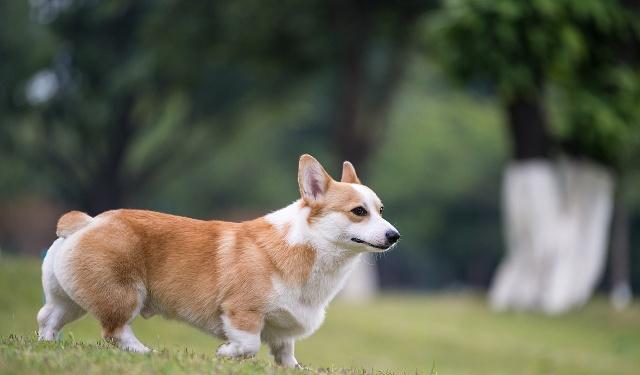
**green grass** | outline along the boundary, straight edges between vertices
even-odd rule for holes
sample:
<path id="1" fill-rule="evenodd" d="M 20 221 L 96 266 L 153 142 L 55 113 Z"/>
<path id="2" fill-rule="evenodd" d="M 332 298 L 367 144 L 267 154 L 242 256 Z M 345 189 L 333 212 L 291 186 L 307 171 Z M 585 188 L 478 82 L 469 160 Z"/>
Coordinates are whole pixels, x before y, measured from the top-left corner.
<path id="1" fill-rule="evenodd" d="M 640 370 L 640 307 L 637 303 L 625 312 L 612 311 L 604 300 L 596 300 L 580 311 L 559 318 L 519 313 L 497 314 L 487 309 L 483 299 L 476 295 L 385 295 L 371 303 L 355 305 L 337 302 L 330 306 L 325 324 L 311 337 L 298 343 L 296 350 L 298 360 L 314 372 L 355 373 L 389 371 L 412 374 L 527 374 L 638 374 Z M 0 373 L 114 373 L 136 374 L 141 373 L 277 373 L 285 371 L 273 365 L 264 347 L 257 358 L 240 362 L 217 360 L 213 354 L 220 342 L 188 326 L 156 317 L 149 320 L 138 319 L 134 324 L 134 330 L 142 341 L 161 352 L 148 355 L 138 355 L 117 351 L 99 340 L 100 329 L 94 319 L 88 316 L 65 327 L 62 343 L 39 343 L 34 340 L 36 327 L 35 316 L 42 302 L 38 260 L 3 257 L 0 262 Z"/>
<path id="2" fill-rule="evenodd" d="M 186 350 L 164 350 L 154 354 L 144 355 L 122 352 L 107 344 L 87 344 L 68 339 L 55 343 L 38 343 L 34 337 L 23 337 L 11 336 L 0 339 L 0 372 L 8 374 L 42 374 L 47 373 L 76 374 L 173 374 L 177 373 L 200 374 L 225 373 L 242 374 L 285 373 L 301 373 L 298 371 L 281 369 L 263 360 L 253 359 L 238 361 L 215 359 L 211 354 L 201 354 Z"/>

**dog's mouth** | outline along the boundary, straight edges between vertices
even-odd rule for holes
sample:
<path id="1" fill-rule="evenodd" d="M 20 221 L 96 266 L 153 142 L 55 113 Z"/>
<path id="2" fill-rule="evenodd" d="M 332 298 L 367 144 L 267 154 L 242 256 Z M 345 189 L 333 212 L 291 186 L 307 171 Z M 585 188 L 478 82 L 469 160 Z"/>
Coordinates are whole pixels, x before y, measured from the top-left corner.
<path id="1" fill-rule="evenodd" d="M 368 246 L 383 250 L 386 250 L 390 248 L 391 246 L 392 245 L 385 246 L 375 245 L 368 242 L 354 237 L 355 238 L 351 238 L 351 242 L 352 241 L 356 243 L 368 245 Z"/>

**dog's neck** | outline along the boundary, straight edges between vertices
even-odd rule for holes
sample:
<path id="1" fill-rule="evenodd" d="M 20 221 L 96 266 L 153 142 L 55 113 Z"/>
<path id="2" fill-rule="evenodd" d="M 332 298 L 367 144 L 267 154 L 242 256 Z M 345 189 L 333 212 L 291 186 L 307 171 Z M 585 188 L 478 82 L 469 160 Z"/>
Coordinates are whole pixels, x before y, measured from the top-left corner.
<path id="1" fill-rule="evenodd" d="M 343 286 L 354 265 L 359 259 L 361 252 L 342 246 L 333 240 L 322 236 L 316 229 L 312 228 L 308 220 L 312 210 L 300 200 L 268 215 L 264 218 L 281 231 L 289 245 L 307 245 L 313 248 L 315 252 L 315 260 L 307 280 L 300 286 L 298 299 L 308 305 L 325 306 L 329 303 Z"/>
<path id="2" fill-rule="evenodd" d="M 312 247 L 316 252 L 318 260 L 323 263 L 322 267 L 327 269 L 338 268 L 356 257 L 361 253 L 349 248 L 341 245 L 335 241 L 322 235 L 321 232 L 312 228 L 309 222 L 309 217 L 311 213 L 311 208 L 300 199 L 279 210 L 266 215 L 265 219 L 282 232 L 288 245 L 307 245 Z"/>

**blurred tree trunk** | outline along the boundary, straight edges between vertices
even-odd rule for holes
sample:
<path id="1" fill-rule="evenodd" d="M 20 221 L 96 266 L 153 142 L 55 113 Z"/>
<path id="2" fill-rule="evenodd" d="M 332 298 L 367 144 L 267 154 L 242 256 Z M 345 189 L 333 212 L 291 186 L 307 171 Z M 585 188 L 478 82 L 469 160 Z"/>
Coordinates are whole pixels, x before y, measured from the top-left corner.
<path id="1" fill-rule="evenodd" d="M 629 276 L 629 220 L 627 211 L 625 206 L 623 193 L 620 187 L 616 191 L 611 231 L 611 240 L 610 247 L 611 251 L 610 262 L 610 279 L 611 286 L 610 299 L 613 306 L 617 309 L 623 309 L 630 303 L 632 295 Z"/>
<path id="2" fill-rule="evenodd" d="M 367 2 L 351 1 L 336 1 L 331 4 L 335 25 L 343 37 L 340 55 L 338 61 L 338 79 L 335 105 L 335 120 L 333 124 L 333 142 L 336 154 L 341 161 L 348 160 L 354 164 L 361 179 L 366 178 L 368 163 L 376 147 L 383 139 L 388 123 L 388 115 L 397 86 L 402 77 L 406 64 L 411 32 L 416 21 L 421 12 L 408 9 L 401 9 L 390 33 L 390 38 L 385 55 L 386 60 L 381 69 L 373 70 L 369 65 L 372 59 L 373 15 Z M 347 282 L 342 293 L 343 297 L 350 300 L 365 300 L 371 298 L 378 290 L 378 278 L 374 258 L 365 253 Z"/>
<path id="3" fill-rule="evenodd" d="M 540 97 L 516 97 L 507 104 L 508 124 L 513 150 L 513 158 L 516 160 L 524 160 L 540 158 L 548 159 L 551 155 L 551 150 L 552 146 L 548 128 L 546 115 Z"/>
<path id="4" fill-rule="evenodd" d="M 124 169 L 126 155 L 134 135 L 134 127 L 131 118 L 134 99 L 129 95 L 124 98 L 119 106 L 115 106 L 118 112 L 114 117 L 114 122 L 104 135 L 106 144 L 104 152 L 99 160 L 87 187 L 84 192 L 84 209 L 92 216 L 108 210 L 124 207 L 125 201 L 124 193 L 129 190 L 129 186 L 125 186 Z"/>
<path id="5" fill-rule="evenodd" d="M 507 105 L 508 123 L 513 146 L 513 159 L 506 168 L 503 185 L 504 228 L 508 253 L 499 268 L 490 291 L 490 300 L 493 307 L 500 310 L 505 309 L 537 310 L 547 313 L 560 313 L 585 302 L 591 295 L 602 272 L 605 259 L 608 230 L 612 210 L 613 178 L 609 170 L 591 162 L 567 156 L 553 158 L 554 141 L 548 131 L 546 115 L 540 98 L 517 98 Z"/>
<path id="6" fill-rule="evenodd" d="M 359 121 L 364 92 L 366 85 L 366 65 L 367 49 L 371 32 L 371 14 L 365 9 L 360 9 L 362 5 L 354 1 L 338 1 L 333 3 L 334 23 L 344 37 L 338 63 L 338 85 L 335 104 L 336 110 L 336 118 L 334 125 L 336 152 L 341 160 L 350 160 L 357 168 L 361 168 L 362 162 L 368 159 L 371 146 L 371 139 L 367 132 L 362 132 Z"/>
<path id="7" fill-rule="evenodd" d="M 403 75 L 406 66 L 413 27 L 424 9 L 411 7 L 399 10 L 389 34 L 388 46 L 384 52 L 384 63 L 376 69 L 371 68 L 372 54 L 372 37 L 374 33 L 372 16 L 367 2 L 349 1 L 335 1 L 333 5 L 334 23 L 344 37 L 338 62 L 337 88 L 335 106 L 335 120 L 333 124 L 335 152 L 343 160 L 350 160 L 360 170 L 364 171 L 375 147 L 382 142 L 388 122 L 388 115 L 397 86 Z"/>
<path id="8" fill-rule="evenodd" d="M 624 173 L 619 170 L 618 175 L 619 186 L 616 190 L 614 209 L 611 232 L 611 242 L 610 246 L 611 252 L 610 263 L 611 277 L 611 281 L 610 301 L 615 308 L 620 310 L 626 307 L 631 302 L 632 294 L 630 276 L 630 249 L 629 216 L 626 207 L 624 196 Z M 622 60 L 632 65 L 636 65 L 640 59 L 640 41 L 634 33 L 633 36 L 627 42 L 625 47 L 619 51 L 621 55 Z M 622 3 L 629 11 L 637 14 L 640 13 L 640 0 L 623 0 Z"/>

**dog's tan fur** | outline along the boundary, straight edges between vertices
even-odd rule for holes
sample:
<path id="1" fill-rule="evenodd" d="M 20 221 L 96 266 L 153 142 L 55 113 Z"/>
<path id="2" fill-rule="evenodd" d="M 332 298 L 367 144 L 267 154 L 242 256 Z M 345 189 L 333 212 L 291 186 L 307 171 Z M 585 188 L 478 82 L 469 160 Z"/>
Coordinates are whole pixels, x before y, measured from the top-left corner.
<path id="1" fill-rule="evenodd" d="M 62 216 L 58 221 L 57 226 L 56 235 L 59 237 L 65 238 L 85 226 L 91 221 L 91 217 L 85 213 L 78 211 L 70 211 Z"/>
<path id="2" fill-rule="evenodd" d="M 76 285 L 76 302 L 94 314 L 102 324 L 105 336 L 109 337 L 130 319 L 139 302 L 138 289 L 142 284 L 148 292 L 147 301 L 142 314 L 157 307 L 168 317 L 183 318 L 188 314 L 188 320 L 205 321 L 224 312 L 228 315 L 236 328 L 251 332 L 259 331 L 267 296 L 271 288 L 271 276 L 276 274 L 287 283 L 298 285 L 304 283 L 314 262 L 315 251 L 307 245 L 289 246 L 285 240 L 286 235 L 262 218 L 241 223 L 196 220 L 177 216 L 142 210 L 118 210 L 103 213 L 95 218 L 103 223 L 81 233 L 71 255 Z M 86 215 L 73 210 L 60 219 L 57 231 L 69 234 L 86 224 Z"/>

